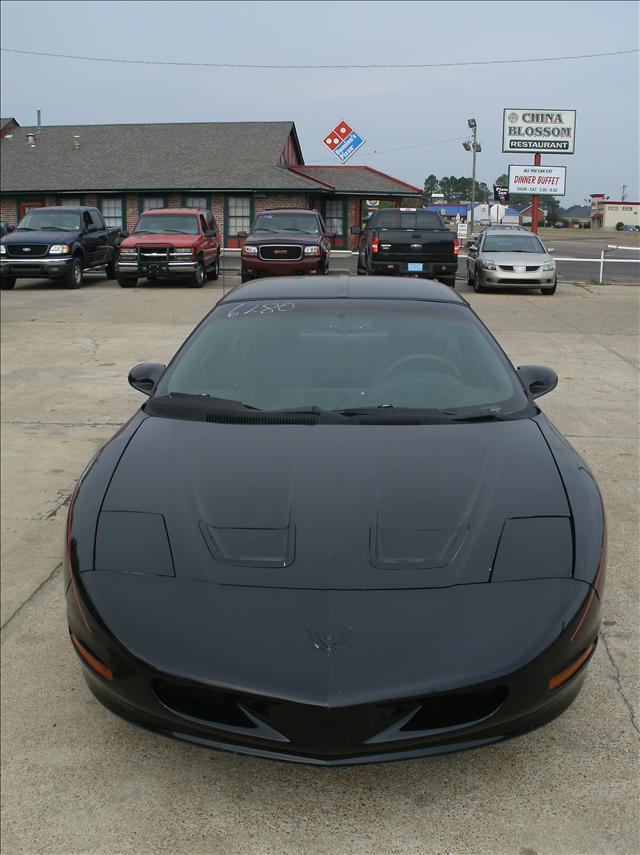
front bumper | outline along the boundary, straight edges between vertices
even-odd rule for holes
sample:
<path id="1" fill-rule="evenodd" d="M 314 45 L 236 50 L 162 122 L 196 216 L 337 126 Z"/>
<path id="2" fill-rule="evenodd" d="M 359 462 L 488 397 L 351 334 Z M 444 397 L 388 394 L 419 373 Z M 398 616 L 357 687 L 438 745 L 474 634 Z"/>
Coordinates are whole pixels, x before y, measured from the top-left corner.
<path id="1" fill-rule="evenodd" d="M 179 278 L 193 275 L 197 265 L 197 261 L 175 261 L 141 264 L 135 261 L 127 262 L 117 261 L 117 273 L 118 277 L 145 278 L 148 276 L 154 276 L 160 278 Z"/>
<path id="2" fill-rule="evenodd" d="M 585 677 L 586 663 L 564 685 L 550 691 L 547 682 L 598 638 L 599 601 L 588 584 L 573 579 L 496 583 L 418 592 L 381 591 L 374 598 L 383 610 L 366 626 L 362 615 L 350 641 L 329 654 L 309 643 L 307 604 L 323 598 L 335 604 L 341 626 L 346 612 L 357 616 L 362 592 L 308 592 L 276 590 L 273 601 L 285 600 L 283 611 L 274 615 L 262 592 L 240 589 L 222 594 L 217 585 L 93 570 L 73 580 L 66 594 L 69 629 L 114 675 L 109 682 L 84 663 L 84 675 L 95 697 L 113 712 L 145 728 L 199 745 L 288 761 L 325 765 L 378 762 L 461 750 L 507 739 L 540 726 L 562 713 L 577 696 Z M 403 621 L 388 619 L 403 604 Z M 294 599 L 301 605 L 297 614 L 290 614 Z M 177 620 L 187 605 L 190 619 Z M 441 635 L 444 625 L 450 625 L 450 637 Z M 456 630 L 466 628 L 462 644 Z M 236 620 L 242 604 L 243 621 Z"/>
<path id="3" fill-rule="evenodd" d="M 0 278 L 47 278 L 52 279 L 64 277 L 71 267 L 72 255 L 55 257 L 44 257 L 25 260 L 21 259 L 5 258 L 0 259 Z"/>
<path id="4" fill-rule="evenodd" d="M 242 256 L 241 264 L 242 274 L 255 277 L 300 275 L 317 274 L 321 273 L 325 264 L 323 256 L 313 256 L 293 261 L 272 261 L 249 256 Z"/>
<path id="5" fill-rule="evenodd" d="M 556 275 L 556 270 L 545 271 L 539 270 L 531 272 L 524 272 L 520 273 L 502 270 L 498 269 L 494 270 L 482 268 L 479 270 L 480 276 L 480 285 L 486 287 L 523 288 L 538 288 L 542 287 L 549 288 L 553 286 Z"/>

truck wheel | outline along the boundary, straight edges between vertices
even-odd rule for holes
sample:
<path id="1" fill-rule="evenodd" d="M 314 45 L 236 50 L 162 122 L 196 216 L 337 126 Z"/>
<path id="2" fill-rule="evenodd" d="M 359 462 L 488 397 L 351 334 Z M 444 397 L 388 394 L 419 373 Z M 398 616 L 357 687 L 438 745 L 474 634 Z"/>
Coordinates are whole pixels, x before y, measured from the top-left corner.
<path id="1" fill-rule="evenodd" d="M 117 281 L 120 287 L 127 288 L 134 287 L 137 283 L 137 278 L 129 277 L 118 277 Z"/>
<path id="2" fill-rule="evenodd" d="M 206 278 L 204 265 L 202 261 L 198 259 L 193 275 L 189 281 L 190 287 L 199 288 L 203 287 Z"/>
<path id="3" fill-rule="evenodd" d="M 244 283 L 251 281 L 254 277 L 250 274 L 243 272 L 241 274 L 241 282 Z"/>
<path id="4" fill-rule="evenodd" d="M 218 280 L 219 274 L 219 256 L 216 256 L 215 262 L 213 268 L 207 272 L 207 279 L 214 281 Z"/>
<path id="5" fill-rule="evenodd" d="M 71 266 L 64 278 L 65 286 L 72 289 L 77 289 L 81 287 L 83 282 L 83 273 L 81 259 L 77 256 L 75 256 L 72 261 Z"/>
<path id="6" fill-rule="evenodd" d="M 115 258 L 114 258 L 109 262 L 108 262 L 105 269 L 106 273 L 107 279 L 111 280 L 116 278 L 117 274 Z"/>
<path id="7" fill-rule="evenodd" d="M 10 290 L 14 288 L 16 280 L 14 277 L 9 277 L 0 279 L 0 290 Z"/>
<path id="8" fill-rule="evenodd" d="M 362 257 L 359 253 L 358 257 L 357 266 L 357 275 L 367 275 L 366 267 L 365 266 L 362 260 Z"/>
<path id="9" fill-rule="evenodd" d="M 453 289 L 455 289 L 455 276 L 450 276 L 448 277 L 441 277 L 440 279 L 441 283 Z"/>

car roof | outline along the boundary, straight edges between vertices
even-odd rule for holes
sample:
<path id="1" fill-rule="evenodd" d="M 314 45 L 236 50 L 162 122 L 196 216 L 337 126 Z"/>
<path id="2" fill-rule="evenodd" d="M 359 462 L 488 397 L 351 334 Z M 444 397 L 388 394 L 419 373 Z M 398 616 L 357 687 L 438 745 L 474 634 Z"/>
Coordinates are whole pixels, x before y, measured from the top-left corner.
<path id="1" fill-rule="evenodd" d="M 318 276 L 266 278 L 238 286 L 222 298 L 221 303 L 255 300 L 330 299 L 342 298 L 359 299 L 376 299 L 424 301 L 454 303 L 468 305 L 466 300 L 449 287 L 435 281 L 405 277 L 330 275 Z"/>

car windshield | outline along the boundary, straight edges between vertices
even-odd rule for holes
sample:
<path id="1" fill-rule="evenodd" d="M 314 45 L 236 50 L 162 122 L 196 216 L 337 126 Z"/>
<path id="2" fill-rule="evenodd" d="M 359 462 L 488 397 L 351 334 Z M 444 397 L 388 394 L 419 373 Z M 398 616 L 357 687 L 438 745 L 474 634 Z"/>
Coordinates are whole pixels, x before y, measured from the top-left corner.
<path id="1" fill-rule="evenodd" d="M 214 310 L 180 351 L 158 387 L 155 397 L 204 396 L 240 402 L 267 411 L 317 406 L 327 411 L 354 408 L 379 408 L 382 413 L 395 407 L 437 411 L 489 407 L 502 414 L 518 412 L 528 403 L 514 371 L 485 328 L 466 306 L 423 301 L 305 299 L 224 303 Z"/>
<path id="2" fill-rule="evenodd" d="M 132 234 L 187 234 L 194 235 L 198 234 L 198 225 L 196 216 L 189 214 L 157 214 L 152 213 L 142 215 L 134 229 Z"/>
<path id="3" fill-rule="evenodd" d="M 542 253 L 547 252 L 540 242 L 535 236 L 528 234 L 499 234 L 495 233 L 486 235 L 483 246 L 483 252 L 502 252 L 506 253 L 513 252 Z"/>
<path id="4" fill-rule="evenodd" d="M 318 220 L 314 214 L 308 213 L 263 213 L 257 217 L 252 230 L 253 233 L 271 233 L 294 232 L 303 233 L 311 235 L 320 235 L 320 230 Z"/>
<path id="5" fill-rule="evenodd" d="M 80 227 L 80 215 L 78 211 L 62 208 L 53 210 L 41 210 L 35 209 L 28 212 L 20 222 L 18 229 L 33 230 L 43 230 L 50 229 L 66 231 L 77 231 Z"/>

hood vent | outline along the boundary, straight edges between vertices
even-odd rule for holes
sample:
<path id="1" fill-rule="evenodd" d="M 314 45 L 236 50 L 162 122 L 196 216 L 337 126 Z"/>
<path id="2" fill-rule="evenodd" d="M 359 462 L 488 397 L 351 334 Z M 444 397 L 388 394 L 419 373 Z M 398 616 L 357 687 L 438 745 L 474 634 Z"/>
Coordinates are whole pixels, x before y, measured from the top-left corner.
<path id="1" fill-rule="evenodd" d="M 271 416 L 267 415 L 260 416 L 256 415 L 228 415 L 209 413 L 205 416 L 207 422 L 226 424 L 269 425 L 316 425 L 318 420 L 315 416 L 279 415 L 275 415 Z"/>

